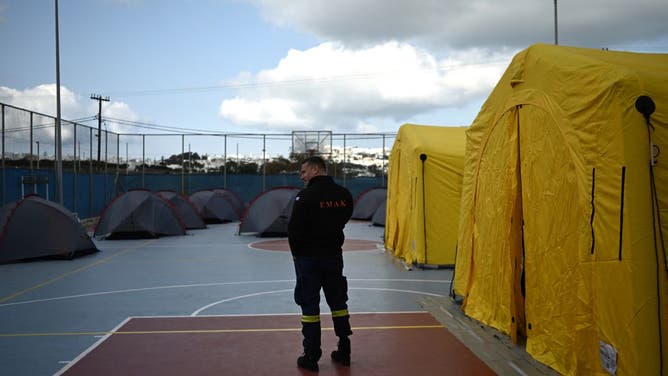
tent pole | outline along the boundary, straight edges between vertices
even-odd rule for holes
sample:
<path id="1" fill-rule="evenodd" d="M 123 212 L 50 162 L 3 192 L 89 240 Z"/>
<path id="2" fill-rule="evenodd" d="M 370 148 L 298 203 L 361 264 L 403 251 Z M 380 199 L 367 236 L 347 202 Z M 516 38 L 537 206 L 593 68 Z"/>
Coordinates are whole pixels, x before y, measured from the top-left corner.
<path id="1" fill-rule="evenodd" d="M 554 0 L 554 44 L 556 45 L 560 44 L 558 42 L 558 19 L 557 4 L 557 0 Z"/>
<path id="2" fill-rule="evenodd" d="M 426 214 L 426 208 L 425 185 L 425 163 L 427 156 L 425 153 L 420 154 L 420 159 L 422 163 L 422 196 L 423 222 L 424 244 L 424 264 L 426 265 L 428 264 L 427 259 L 427 237 Z"/>

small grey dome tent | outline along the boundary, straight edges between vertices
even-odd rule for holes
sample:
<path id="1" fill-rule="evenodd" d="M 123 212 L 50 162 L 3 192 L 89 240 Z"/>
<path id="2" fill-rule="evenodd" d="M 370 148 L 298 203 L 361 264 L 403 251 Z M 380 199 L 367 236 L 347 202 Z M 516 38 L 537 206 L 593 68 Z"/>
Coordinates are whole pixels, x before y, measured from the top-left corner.
<path id="1" fill-rule="evenodd" d="M 153 237 L 173 235 L 185 235 L 185 226 L 170 203 L 156 194 L 144 189 L 137 189 L 128 191 L 112 200 L 102 211 L 95 230 L 95 236 L 100 236 L 108 239 L 131 238 Z"/>
<path id="2" fill-rule="evenodd" d="M 193 203 L 206 223 L 221 223 L 235 221 L 239 221 L 242 212 L 237 207 L 238 205 L 230 194 L 225 194 L 211 190 L 202 190 L 194 193 L 189 196 L 190 201 Z"/>
<path id="3" fill-rule="evenodd" d="M 246 206 L 242 198 L 236 193 L 230 190 L 222 188 L 213 189 L 213 192 L 221 194 L 228 199 L 235 209 L 239 215 L 240 219 L 242 215 L 245 212 Z"/>
<path id="4" fill-rule="evenodd" d="M 291 187 L 277 187 L 263 193 L 254 199 L 246 210 L 239 226 L 239 235 L 254 234 L 261 237 L 280 237 L 287 236 L 288 225 L 292 211 L 294 200 L 301 188 Z"/>
<path id="5" fill-rule="evenodd" d="M 352 219 L 367 220 L 371 220 L 374 215 L 381 205 L 385 203 L 387 198 L 387 188 L 383 187 L 371 188 L 360 193 L 354 203 L 354 209 L 351 217 Z"/>
<path id="6" fill-rule="evenodd" d="M 186 229 L 202 229 L 206 228 L 206 224 L 200 215 L 197 209 L 192 202 L 185 197 L 175 192 L 175 191 L 164 190 L 156 192 L 160 197 L 170 202 L 176 211 L 179 217 L 185 225 Z"/>
<path id="7" fill-rule="evenodd" d="M 0 208 L 0 224 L 2 231 L 0 235 L 0 262 L 7 262 L 41 257 L 70 258 L 99 251 L 73 213 L 59 204 L 32 195 L 8 204 Z"/>
<path id="8" fill-rule="evenodd" d="M 372 225 L 381 227 L 385 227 L 386 217 L 386 201 L 383 201 L 376 210 L 371 219 Z"/>

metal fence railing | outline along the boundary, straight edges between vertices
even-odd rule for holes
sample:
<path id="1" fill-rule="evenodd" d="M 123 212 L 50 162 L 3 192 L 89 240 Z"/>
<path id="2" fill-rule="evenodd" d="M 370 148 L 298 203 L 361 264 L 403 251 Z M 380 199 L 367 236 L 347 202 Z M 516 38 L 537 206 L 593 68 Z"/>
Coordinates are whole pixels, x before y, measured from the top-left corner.
<path id="1" fill-rule="evenodd" d="M 190 133 L 136 133 L 113 131 L 113 120 L 100 122 L 106 127 L 100 128 L 73 121 L 61 120 L 63 183 L 63 204 L 81 217 L 95 216 L 112 197 L 128 189 L 143 188 L 153 190 L 170 189 L 187 195 L 197 190 L 222 187 L 235 191 L 248 201 L 262 192 L 277 186 L 292 185 L 300 186 L 297 163 L 305 150 L 295 150 L 294 134 Z M 1 155 L 0 193 L 2 205 L 19 199 L 28 194 L 38 194 L 53 200 L 55 196 L 55 117 L 0 102 L 1 128 Z M 328 132 L 327 144 L 317 150 L 330 163 L 330 174 L 355 195 L 368 188 L 386 185 L 389 154 L 396 135 L 392 133 L 360 134 L 335 134 Z"/>

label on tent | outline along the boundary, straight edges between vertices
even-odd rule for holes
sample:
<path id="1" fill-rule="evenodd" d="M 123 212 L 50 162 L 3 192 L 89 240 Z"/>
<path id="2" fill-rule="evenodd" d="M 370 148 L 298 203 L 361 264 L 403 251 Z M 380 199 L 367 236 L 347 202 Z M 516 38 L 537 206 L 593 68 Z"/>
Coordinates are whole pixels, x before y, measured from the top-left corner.
<path id="1" fill-rule="evenodd" d="M 615 375 L 617 368 L 617 350 L 613 346 L 602 341 L 599 341 L 600 347 L 600 354 L 601 364 L 604 369 L 611 375 Z"/>

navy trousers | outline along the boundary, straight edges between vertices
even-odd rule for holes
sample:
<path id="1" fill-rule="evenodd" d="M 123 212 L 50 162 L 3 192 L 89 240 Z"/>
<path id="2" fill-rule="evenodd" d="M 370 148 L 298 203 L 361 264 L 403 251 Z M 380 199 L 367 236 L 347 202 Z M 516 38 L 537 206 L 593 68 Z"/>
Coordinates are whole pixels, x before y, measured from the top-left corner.
<path id="1" fill-rule="evenodd" d="M 348 287 L 346 278 L 343 274 L 343 260 L 342 255 L 331 257 L 297 257 L 294 261 L 296 276 L 296 284 L 294 294 L 295 301 L 302 309 L 302 333 L 304 337 L 303 343 L 305 352 L 315 354 L 319 356 L 321 343 L 320 308 L 320 290 L 323 290 L 328 305 L 332 313 L 335 334 L 339 337 L 347 338 L 352 333 L 349 321 L 349 315 L 347 303 L 348 297 L 347 293 Z"/>

